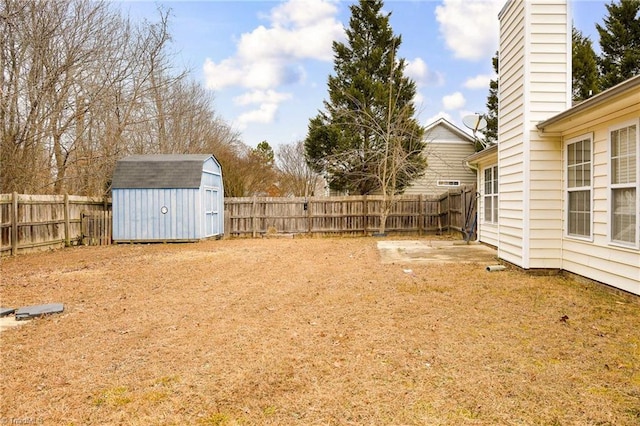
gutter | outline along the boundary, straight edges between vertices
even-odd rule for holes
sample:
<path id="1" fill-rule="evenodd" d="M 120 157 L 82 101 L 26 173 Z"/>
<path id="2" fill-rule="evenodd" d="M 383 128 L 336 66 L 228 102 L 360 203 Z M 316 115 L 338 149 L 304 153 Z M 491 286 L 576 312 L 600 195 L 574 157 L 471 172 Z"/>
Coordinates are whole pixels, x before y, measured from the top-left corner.
<path id="1" fill-rule="evenodd" d="M 493 155 L 491 154 L 497 153 L 498 144 L 497 143 L 483 150 L 470 155 L 465 160 L 466 163 L 470 168 L 472 163 L 477 165 L 477 160 L 478 160 L 486 156 Z"/>

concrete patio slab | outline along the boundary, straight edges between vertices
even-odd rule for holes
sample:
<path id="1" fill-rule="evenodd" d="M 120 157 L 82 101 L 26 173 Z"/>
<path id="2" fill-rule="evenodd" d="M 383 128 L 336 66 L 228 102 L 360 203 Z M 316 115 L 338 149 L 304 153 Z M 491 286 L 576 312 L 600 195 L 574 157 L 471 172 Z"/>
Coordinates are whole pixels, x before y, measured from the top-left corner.
<path id="1" fill-rule="evenodd" d="M 497 254 L 495 250 L 482 244 L 474 243 L 467 244 L 463 242 L 456 241 L 418 240 L 398 240 L 396 241 L 378 241 L 377 245 L 381 258 L 382 264 L 397 263 L 482 263 L 491 264 L 495 263 Z"/>

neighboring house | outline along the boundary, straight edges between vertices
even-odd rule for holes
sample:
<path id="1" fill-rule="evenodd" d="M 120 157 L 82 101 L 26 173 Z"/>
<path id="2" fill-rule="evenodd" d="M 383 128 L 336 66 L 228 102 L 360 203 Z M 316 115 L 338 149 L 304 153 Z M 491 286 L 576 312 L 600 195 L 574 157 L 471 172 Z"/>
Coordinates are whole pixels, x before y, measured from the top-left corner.
<path id="1" fill-rule="evenodd" d="M 221 168 L 214 156 L 195 154 L 169 155 L 136 155 L 124 158 L 117 162 L 112 181 L 113 240 L 117 242 L 126 242 L 195 241 L 224 234 L 224 193 Z"/>
<path id="2" fill-rule="evenodd" d="M 499 15 L 500 25 L 498 144 L 468 157 L 467 162 L 478 169 L 479 207 L 479 240 L 497 247 L 499 257 L 526 270 L 565 270 L 640 296 L 640 76 L 632 78 L 571 108 L 571 23 L 567 2 L 559 0 L 508 1 Z"/>
<path id="3" fill-rule="evenodd" d="M 424 139 L 426 143 L 426 147 L 424 153 L 427 159 L 427 169 L 423 177 L 415 181 L 405 190 L 404 194 L 424 194 L 430 196 L 436 196 L 446 192 L 450 189 L 458 188 L 465 185 L 473 185 L 476 181 L 476 172 L 466 164 L 465 159 L 475 152 L 475 142 L 474 138 L 442 117 L 426 127 Z"/>

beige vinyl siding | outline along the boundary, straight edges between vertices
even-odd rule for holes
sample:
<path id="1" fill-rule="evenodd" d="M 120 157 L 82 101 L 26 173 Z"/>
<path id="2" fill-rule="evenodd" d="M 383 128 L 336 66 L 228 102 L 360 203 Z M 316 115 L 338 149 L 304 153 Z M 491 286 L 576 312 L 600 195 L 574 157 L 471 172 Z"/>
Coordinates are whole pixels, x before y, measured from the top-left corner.
<path id="1" fill-rule="evenodd" d="M 593 229 L 592 241 L 584 241 L 563 235 L 562 269 L 599 281 L 635 294 L 640 294 L 640 249 L 622 247 L 611 244 L 609 235 L 610 219 L 610 203 L 608 186 L 610 181 L 609 134 L 610 127 L 620 123 L 625 123 L 631 120 L 638 120 L 640 116 L 640 93 L 630 94 L 638 98 L 635 108 L 635 112 L 628 113 L 626 108 L 618 114 L 609 114 L 609 121 L 598 123 L 590 128 L 587 122 L 586 132 L 593 132 L 593 141 L 592 145 L 593 155 L 592 175 L 593 183 L 593 207 L 592 211 Z M 577 118 L 573 127 L 564 132 L 563 140 L 572 139 L 585 133 L 585 123 Z M 566 167 L 566 159 L 563 159 L 563 167 Z M 562 222 L 566 222 L 565 213 Z M 565 228 L 567 223 L 562 223 Z"/>
<path id="2" fill-rule="evenodd" d="M 637 252 L 625 251 L 621 249 L 615 250 L 616 254 L 612 256 L 612 248 L 574 240 L 565 240 L 563 250 L 564 254 L 563 269 L 568 271 L 612 286 L 640 296 L 640 269 L 637 264 L 639 258 Z"/>
<path id="3" fill-rule="evenodd" d="M 571 31 L 568 16 L 568 7 L 566 3 L 532 3 L 529 24 L 529 37 L 530 55 L 528 95 L 529 143 L 529 268 L 561 268 L 563 226 L 563 191 L 562 144 L 560 138 L 541 137 L 534 125 L 565 110 L 570 106 Z"/>
<path id="4" fill-rule="evenodd" d="M 475 152 L 475 145 L 471 138 L 462 136 L 451 130 L 448 124 L 440 123 L 429 129 L 425 135 L 426 145 L 424 153 L 427 159 L 427 169 L 424 176 L 416 180 L 405 190 L 405 194 L 425 194 L 431 196 L 442 194 L 455 187 L 437 186 L 438 180 L 453 181 L 460 181 L 460 185 L 473 185 L 476 181 L 476 172 L 465 165 L 465 159 Z"/>
<path id="5" fill-rule="evenodd" d="M 567 109 L 570 101 L 570 35 L 567 16 L 568 10 L 565 2 L 512 1 L 501 11 L 500 60 L 499 167 L 500 197 L 499 256 L 525 268 L 561 268 L 562 212 L 562 153 L 560 139 L 543 138 L 534 127 L 537 123 Z"/>
<path id="6" fill-rule="evenodd" d="M 476 176 L 474 171 L 465 166 L 464 159 L 475 152 L 474 144 L 459 142 L 432 142 L 427 144 L 426 153 L 428 165 L 425 175 L 421 178 L 415 181 L 405 192 L 407 194 L 420 194 L 437 195 L 446 192 L 449 188 L 436 185 L 438 180 L 459 180 L 461 185 L 471 185 L 475 183 Z"/>
<path id="7" fill-rule="evenodd" d="M 498 256 L 519 266 L 523 266 L 523 234 L 524 184 L 523 151 L 525 83 L 525 3 L 518 1 L 510 1 L 500 13 L 499 102 L 498 160 L 499 200 L 499 231 Z"/>
<path id="8" fill-rule="evenodd" d="M 450 128 L 441 122 L 432 127 L 428 128 L 424 135 L 424 139 L 428 144 L 432 142 L 464 142 L 459 134 L 457 134 Z M 467 137 L 466 141 L 468 142 L 470 137 Z"/>
<path id="9" fill-rule="evenodd" d="M 555 138 L 550 141 L 540 140 L 532 134 L 531 141 L 532 149 L 530 153 L 529 212 L 530 268 L 561 268 L 561 244 L 562 234 L 563 194 L 562 151 L 560 138 Z"/>
<path id="10" fill-rule="evenodd" d="M 611 242 L 612 193 L 611 188 L 611 159 L 609 135 L 611 128 L 634 121 L 640 129 L 640 86 L 637 79 L 631 79 L 571 109 L 571 22 L 566 1 L 512 0 L 500 12 L 500 82 L 499 143 L 498 148 L 500 213 L 498 231 L 498 253 L 500 257 L 524 268 L 560 268 L 610 285 L 640 295 L 640 247 L 615 244 Z M 567 230 L 567 198 L 565 145 L 568 140 L 592 134 L 591 157 L 590 209 L 591 235 L 569 236 Z M 536 125 L 542 121 L 540 132 Z M 487 233 L 481 230 L 481 239 Z"/>

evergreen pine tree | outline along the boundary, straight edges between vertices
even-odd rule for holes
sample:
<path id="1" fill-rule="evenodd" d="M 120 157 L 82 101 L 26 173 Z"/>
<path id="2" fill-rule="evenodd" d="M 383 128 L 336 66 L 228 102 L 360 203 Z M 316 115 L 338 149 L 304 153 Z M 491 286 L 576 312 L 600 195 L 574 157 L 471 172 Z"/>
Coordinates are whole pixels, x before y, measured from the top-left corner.
<path id="1" fill-rule="evenodd" d="M 572 31 L 572 87 L 573 85 L 572 97 L 574 101 L 581 101 L 586 99 L 599 92 L 599 76 L 597 66 L 597 57 L 593 49 L 591 40 L 587 37 L 583 36 L 582 32 L 574 27 Z"/>
<path id="2" fill-rule="evenodd" d="M 630 78 L 640 73 L 640 0 L 620 0 L 618 4 L 614 2 L 606 5 L 609 15 L 604 21 L 604 26 L 595 24 L 600 36 L 600 44 L 602 53 L 598 61 L 601 75 L 600 88 L 604 90 Z"/>
<path id="3" fill-rule="evenodd" d="M 489 93 L 486 101 L 487 112 L 485 115 L 487 126 L 483 132 L 485 137 L 486 144 L 497 143 L 498 135 L 498 70 L 499 64 L 498 53 L 497 51 L 492 59 L 492 64 L 496 75 L 496 79 L 490 81 Z"/>
<path id="4" fill-rule="evenodd" d="M 422 174 L 426 166 L 422 153 L 423 144 L 422 137 L 424 131 L 414 117 L 416 111 L 413 102 L 417 87 L 412 80 L 404 76 L 405 60 L 396 58 L 402 37 L 394 35 L 389 22 L 389 14 L 382 14 L 383 0 L 361 0 L 356 4 L 352 5 L 346 43 L 333 42 L 335 75 L 328 76 L 329 100 L 324 102 L 325 110 L 310 120 L 308 134 L 304 144 L 308 162 L 318 172 L 323 173 L 331 189 L 360 194 L 367 194 L 381 189 L 380 176 L 376 174 L 381 168 L 381 162 L 388 161 L 380 156 L 383 151 L 388 153 L 389 144 L 392 140 L 400 145 L 406 154 L 405 162 L 394 181 L 394 190 L 400 190 L 412 180 Z"/>

